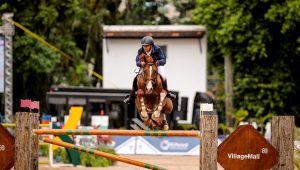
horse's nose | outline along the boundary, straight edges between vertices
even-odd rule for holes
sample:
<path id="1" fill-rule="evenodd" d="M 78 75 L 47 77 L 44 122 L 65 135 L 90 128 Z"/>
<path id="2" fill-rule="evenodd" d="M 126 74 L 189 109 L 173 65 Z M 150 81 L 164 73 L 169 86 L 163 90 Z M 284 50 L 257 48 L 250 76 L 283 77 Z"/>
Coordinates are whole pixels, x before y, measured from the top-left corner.
<path id="1" fill-rule="evenodd" d="M 152 92 L 153 88 L 152 82 L 150 81 L 148 81 L 146 85 L 147 92 L 150 93 Z"/>

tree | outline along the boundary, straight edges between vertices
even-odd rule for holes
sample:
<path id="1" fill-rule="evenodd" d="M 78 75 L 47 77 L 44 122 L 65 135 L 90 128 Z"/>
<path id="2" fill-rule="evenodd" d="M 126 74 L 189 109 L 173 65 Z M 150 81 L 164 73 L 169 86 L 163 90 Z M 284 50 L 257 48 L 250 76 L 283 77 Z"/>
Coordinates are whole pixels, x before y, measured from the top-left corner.
<path id="1" fill-rule="evenodd" d="M 170 21 L 165 15 L 167 11 L 166 10 L 167 1 L 159 1 L 151 0 L 141 1 L 131 0 L 127 0 L 124 6 L 124 9 L 122 9 L 122 14 L 119 20 L 118 19 L 118 24 L 123 25 L 163 25 L 170 24 Z"/>
<path id="2" fill-rule="evenodd" d="M 233 0 L 227 1 L 203 0 L 197 0 L 195 9 L 193 11 L 193 21 L 207 26 L 209 37 L 209 53 L 212 63 L 217 65 L 216 69 L 223 76 L 223 58 L 226 56 L 232 56 L 234 67 L 234 104 L 235 108 L 243 108 L 248 111 L 250 116 L 261 116 L 269 114 L 296 114 L 299 119 L 300 113 L 300 108 L 295 102 L 299 93 L 299 81 L 296 77 L 299 71 L 295 68 L 299 63 L 299 51 L 300 33 L 297 31 L 300 19 L 299 14 L 296 12 L 300 5 L 300 1 L 243 1 Z"/>
<path id="3" fill-rule="evenodd" d="M 77 23 L 80 27 L 75 30 L 76 35 L 74 36 L 78 45 L 84 52 L 84 60 L 88 63 L 94 64 L 94 72 L 98 73 L 102 76 L 102 64 L 103 66 L 102 59 L 102 39 L 103 35 L 102 28 L 103 25 L 112 25 L 116 24 L 121 15 L 118 8 L 122 0 L 97 1 L 91 0 L 81 1 L 81 7 L 84 11 L 84 15 L 77 18 Z M 93 78 L 93 85 L 97 85 L 96 84 L 103 81 L 97 78 Z"/>
<path id="4" fill-rule="evenodd" d="M 172 0 L 172 2 L 176 8 L 176 12 L 177 10 L 179 14 L 179 16 L 175 18 L 173 22 L 183 24 L 194 24 L 191 15 L 191 10 L 195 8 L 195 1 L 193 0 L 183 0 L 185 1 Z"/>
<path id="5" fill-rule="evenodd" d="M 87 63 L 93 59 L 98 67 L 95 67 L 97 71 L 101 70 L 101 63 L 102 59 L 101 30 L 101 26 L 105 21 L 110 24 L 116 14 L 116 8 L 121 0 L 101 1 L 82 1 L 78 0 L 70 1 L 59 1 L 55 0 L 45 1 L 30 1 L 26 0 L 15 3 L 7 3 L 1 4 L 0 9 L 1 13 L 6 11 L 15 12 L 14 20 L 18 22 L 51 44 L 65 52 L 69 57 L 61 55 L 35 39 L 30 35 L 19 29 L 16 29 L 16 34 L 14 38 L 14 103 L 18 103 L 21 98 L 28 98 L 41 101 L 42 105 L 42 111 L 45 111 L 45 96 L 51 85 L 55 84 L 80 85 L 91 85 L 91 77 L 87 76 Z M 89 47 L 85 47 L 88 41 L 90 43 Z M 87 55 L 83 54 L 87 51 Z M 15 111 L 17 105 L 15 104 Z"/>
<path id="6" fill-rule="evenodd" d="M 22 30 L 17 28 L 14 40 L 14 103 L 18 103 L 21 98 L 28 98 L 41 101 L 42 107 L 42 112 L 45 111 L 45 96 L 51 85 L 72 85 L 76 86 L 80 85 L 89 86 L 101 83 L 97 78 L 88 76 L 87 65 L 92 64 L 95 72 L 102 75 L 102 25 L 127 24 L 166 24 L 170 22 L 164 15 L 164 6 L 167 2 L 145 1 L 126 1 L 122 14 L 119 9 L 122 0 L 112 0 L 102 1 L 88 0 L 84 1 L 78 0 L 68 0 L 64 1 L 52 0 L 46 1 L 30 0 L 25 0 L 17 3 L 8 1 L 0 5 L 0 12 L 14 12 L 14 20 L 18 22 L 51 44 L 67 54 L 67 56 L 54 51 Z M 141 13 L 145 18 L 140 18 Z"/>

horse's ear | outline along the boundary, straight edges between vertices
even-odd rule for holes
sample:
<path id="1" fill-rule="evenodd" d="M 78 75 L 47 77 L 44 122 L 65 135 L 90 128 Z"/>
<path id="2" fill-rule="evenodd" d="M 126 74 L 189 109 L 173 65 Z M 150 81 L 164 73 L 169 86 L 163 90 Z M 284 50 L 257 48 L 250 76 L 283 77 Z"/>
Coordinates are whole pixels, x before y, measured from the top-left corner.
<path id="1" fill-rule="evenodd" d="M 149 63 L 153 63 L 154 62 L 152 57 L 150 56 L 146 56 L 146 62 Z"/>
<path id="2" fill-rule="evenodd" d="M 153 63 L 157 63 L 157 58 L 155 58 L 157 57 L 153 58 Z"/>
<path id="3" fill-rule="evenodd" d="M 143 53 L 141 53 L 139 57 L 140 61 L 146 62 L 145 61 L 145 54 Z"/>

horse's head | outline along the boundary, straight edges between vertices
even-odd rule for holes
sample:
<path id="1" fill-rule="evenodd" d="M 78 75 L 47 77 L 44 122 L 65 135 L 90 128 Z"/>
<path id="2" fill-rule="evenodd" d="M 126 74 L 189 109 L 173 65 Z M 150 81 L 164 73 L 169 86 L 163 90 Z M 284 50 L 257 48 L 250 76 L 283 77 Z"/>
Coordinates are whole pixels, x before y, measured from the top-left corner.
<path id="1" fill-rule="evenodd" d="M 155 63 L 151 62 L 150 63 L 146 63 L 144 67 L 143 68 L 143 76 L 145 84 L 145 90 L 147 94 L 151 94 L 153 91 L 155 83 L 156 85 L 157 79 L 157 65 Z"/>

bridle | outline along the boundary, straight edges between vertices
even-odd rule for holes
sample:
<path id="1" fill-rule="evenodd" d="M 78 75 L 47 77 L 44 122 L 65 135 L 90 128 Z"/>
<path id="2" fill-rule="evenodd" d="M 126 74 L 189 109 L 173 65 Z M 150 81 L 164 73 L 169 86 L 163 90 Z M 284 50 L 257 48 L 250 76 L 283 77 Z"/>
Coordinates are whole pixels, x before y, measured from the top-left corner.
<path id="1" fill-rule="evenodd" d="M 144 83 L 146 87 L 146 83 L 147 81 L 151 81 L 154 87 L 154 85 L 155 85 L 157 81 L 157 77 L 158 73 L 159 72 L 155 71 L 154 78 L 147 79 L 145 75 L 146 70 L 143 69 L 142 75 L 144 82 Z M 151 66 L 155 64 L 153 63 L 147 63 L 150 67 L 153 67 Z"/>

